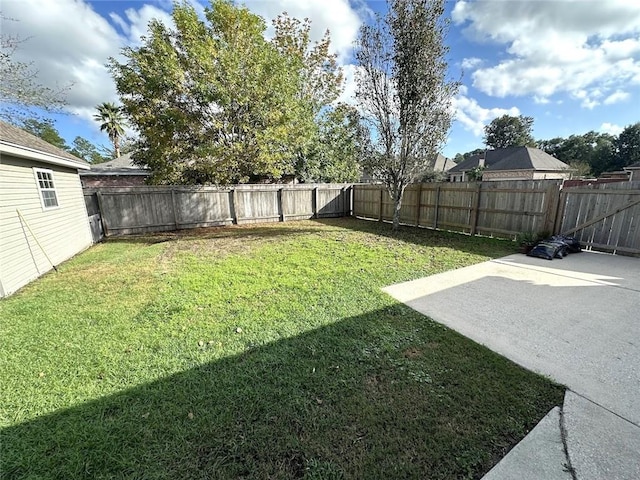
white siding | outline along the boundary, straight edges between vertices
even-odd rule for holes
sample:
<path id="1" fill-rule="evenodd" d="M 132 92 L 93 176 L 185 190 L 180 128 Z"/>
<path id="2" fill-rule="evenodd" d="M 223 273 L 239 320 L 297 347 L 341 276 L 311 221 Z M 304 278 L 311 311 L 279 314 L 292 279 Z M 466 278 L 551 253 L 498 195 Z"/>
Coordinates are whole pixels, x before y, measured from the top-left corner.
<path id="1" fill-rule="evenodd" d="M 5 155 L 0 158 L 0 296 L 9 295 L 52 268 L 33 236 L 34 235 L 53 263 L 57 265 L 90 246 L 92 241 L 80 180 L 77 170 Z M 45 210 L 42 206 L 32 167 L 52 169 L 57 194 L 59 207 Z M 18 209 L 32 230 L 33 235 L 19 217 L 17 211 Z"/>

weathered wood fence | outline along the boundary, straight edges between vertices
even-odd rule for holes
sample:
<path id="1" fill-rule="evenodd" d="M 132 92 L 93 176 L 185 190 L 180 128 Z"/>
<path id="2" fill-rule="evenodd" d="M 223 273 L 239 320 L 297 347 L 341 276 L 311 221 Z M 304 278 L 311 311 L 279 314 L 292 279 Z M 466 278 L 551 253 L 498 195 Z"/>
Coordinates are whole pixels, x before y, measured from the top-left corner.
<path id="1" fill-rule="evenodd" d="M 112 188 L 89 188 L 84 191 L 89 216 L 99 214 L 105 236 L 164 231 L 200 227 L 262 222 L 273 222 L 314 218 L 351 216 L 351 203 L 352 185 L 334 184 L 304 184 L 300 185 L 246 185 L 227 188 L 202 187 L 150 186 Z"/>
<path id="2" fill-rule="evenodd" d="M 561 182 L 554 180 L 534 181 L 473 182 L 465 183 L 428 183 L 410 186 L 406 189 L 400 213 L 401 224 L 459 232 L 473 235 L 478 234 L 512 239 L 522 232 L 571 234 L 577 237 L 585 248 L 636 255 L 640 255 L 640 182 L 624 182 L 586 187 L 561 189 Z M 381 221 L 392 221 L 393 202 L 382 185 L 355 185 L 353 193 L 353 216 Z"/>
<path id="3" fill-rule="evenodd" d="M 513 238 L 523 232 L 571 234 L 580 240 L 583 247 L 625 254 L 640 255 L 640 182 L 624 182 L 562 189 L 560 181 L 552 180 L 533 181 L 474 182 L 466 183 L 428 183 L 410 186 L 406 189 L 400 216 L 402 224 L 503 238 Z M 227 188 L 144 186 L 136 187 L 85 189 L 85 199 L 95 241 L 103 234 L 109 236 L 221 225 L 350 216 L 385 221 L 392 221 L 393 203 L 382 185 L 304 184 L 300 185 L 244 185 Z"/>
<path id="4" fill-rule="evenodd" d="M 640 181 L 602 184 L 589 187 L 578 187 L 563 189 L 560 198 L 557 225 L 557 231 L 575 236 L 587 248 L 625 254 L 640 255 Z"/>
<path id="5" fill-rule="evenodd" d="M 405 224 L 436 229 L 440 229 L 471 234 L 479 234 L 513 239 L 519 232 L 531 232 L 553 231 L 560 182 L 553 180 L 536 181 L 480 182 L 458 183 L 425 183 L 407 187 L 400 213 L 400 221 Z M 380 185 L 355 185 L 354 190 L 354 216 L 375 219 L 382 221 L 391 221 L 393 213 L 393 201 Z"/>

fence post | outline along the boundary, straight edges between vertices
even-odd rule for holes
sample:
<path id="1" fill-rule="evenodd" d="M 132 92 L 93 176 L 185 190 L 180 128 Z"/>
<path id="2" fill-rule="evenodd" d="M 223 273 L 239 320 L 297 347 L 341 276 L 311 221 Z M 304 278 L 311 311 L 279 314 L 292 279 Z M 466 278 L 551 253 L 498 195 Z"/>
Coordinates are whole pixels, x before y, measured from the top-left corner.
<path id="1" fill-rule="evenodd" d="M 545 213 L 544 230 L 548 231 L 552 234 L 556 234 L 555 229 L 556 219 L 558 211 L 559 197 L 559 185 L 552 185 L 547 188 L 546 197 L 547 204 L 546 206 Z"/>
<path id="2" fill-rule="evenodd" d="M 478 217 L 480 201 L 480 194 L 481 190 L 482 182 L 478 182 L 476 189 L 475 187 L 474 200 L 474 204 L 472 207 L 472 213 L 470 229 L 470 234 L 475 235 L 476 233 Z"/>
<path id="3" fill-rule="evenodd" d="M 233 214 L 232 220 L 236 225 L 240 224 L 239 219 L 240 221 L 239 214 L 239 207 L 237 191 L 235 187 L 231 187 L 232 203 L 233 205 L 232 210 L 233 208 L 232 216 Z"/>
<path id="4" fill-rule="evenodd" d="M 422 188 L 423 184 L 421 183 L 420 183 L 418 188 L 417 197 L 417 202 L 416 209 L 417 207 L 416 218 L 416 226 L 417 228 L 420 224 L 421 206 Z"/>
<path id="5" fill-rule="evenodd" d="M 439 203 L 441 186 L 439 184 L 436 188 L 436 194 L 434 208 L 434 213 L 433 228 L 436 229 L 438 228 L 439 205 Z"/>
<path id="6" fill-rule="evenodd" d="M 350 185 L 348 188 L 348 199 L 349 203 L 348 216 L 354 216 L 355 201 L 354 198 L 355 193 L 354 188 L 355 190 L 355 185 Z"/>
<path id="7" fill-rule="evenodd" d="M 285 221 L 284 205 L 283 200 L 283 188 L 279 188 L 277 191 L 277 202 L 278 204 L 280 221 L 283 222 Z"/>
<path id="8" fill-rule="evenodd" d="M 177 205 L 175 197 L 175 189 L 171 187 L 171 195 L 172 205 L 174 216 L 175 229 L 178 230 L 179 228 L 178 216 L 178 212 Z"/>
<path id="9" fill-rule="evenodd" d="M 342 187 L 341 190 L 341 196 L 343 204 L 342 214 L 342 218 L 343 217 L 347 216 L 348 206 L 347 187 Z"/>
<path id="10" fill-rule="evenodd" d="M 99 190 L 96 194 L 98 205 L 98 206 L 100 213 L 100 218 L 103 228 L 104 236 L 107 237 L 108 235 L 108 228 L 107 221 L 105 217 L 105 213 L 104 211 L 102 198 L 102 194 Z"/>
<path id="11" fill-rule="evenodd" d="M 565 210 L 567 201 L 568 194 L 564 189 L 559 192 L 558 199 L 558 204 L 554 224 L 554 234 L 562 234 L 562 230 Z"/>
<path id="12" fill-rule="evenodd" d="M 383 202 L 384 188 L 382 187 L 380 188 L 379 205 L 379 216 L 378 221 L 381 222 L 383 221 Z"/>
<path id="13" fill-rule="evenodd" d="M 318 205 L 318 186 L 316 185 L 312 190 L 312 208 L 313 218 L 318 218 L 317 203 Z"/>

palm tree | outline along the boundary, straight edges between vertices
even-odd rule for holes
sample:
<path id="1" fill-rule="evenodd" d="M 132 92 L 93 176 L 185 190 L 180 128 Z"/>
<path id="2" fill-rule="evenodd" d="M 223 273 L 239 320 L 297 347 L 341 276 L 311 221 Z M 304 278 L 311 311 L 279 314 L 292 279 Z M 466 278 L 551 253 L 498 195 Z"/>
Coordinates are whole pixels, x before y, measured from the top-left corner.
<path id="1" fill-rule="evenodd" d="M 100 127 L 100 131 L 106 131 L 111 142 L 114 148 L 116 158 L 120 158 L 120 137 L 124 135 L 124 130 L 125 120 L 121 108 L 110 102 L 105 102 L 95 107 L 97 108 L 98 113 L 94 115 L 94 119 L 102 123 Z"/>

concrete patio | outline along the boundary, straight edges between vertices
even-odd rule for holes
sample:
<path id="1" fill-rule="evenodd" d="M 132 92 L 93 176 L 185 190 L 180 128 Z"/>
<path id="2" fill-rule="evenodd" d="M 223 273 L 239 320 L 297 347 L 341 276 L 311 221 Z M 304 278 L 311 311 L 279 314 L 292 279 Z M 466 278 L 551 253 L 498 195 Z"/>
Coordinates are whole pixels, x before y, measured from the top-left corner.
<path id="1" fill-rule="evenodd" d="M 551 261 L 515 255 L 385 288 L 386 292 L 420 312 L 501 354 L 524 367 L 547 376 L 569 387 L 563 405 L 551 411 L 544 420 L 485 477 L 490 480 L 515 478 L 566 479 L 638 479 L 640 473 L 640 259 L 589 252 L 584 252 Z"/>

